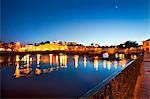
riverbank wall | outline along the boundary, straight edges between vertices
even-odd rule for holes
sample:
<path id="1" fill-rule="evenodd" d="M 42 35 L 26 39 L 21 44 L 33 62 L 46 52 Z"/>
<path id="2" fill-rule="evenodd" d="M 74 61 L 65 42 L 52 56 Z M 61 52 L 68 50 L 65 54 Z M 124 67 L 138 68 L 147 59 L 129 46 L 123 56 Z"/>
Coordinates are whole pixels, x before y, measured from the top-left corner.
<path id="1" fill-rule="evenodd" d="M 139 76 L 140 72 L 141 65 L 143 57 L 143 56 L 138 57 L 136 60 L 133 61 L 126 65 L 128 65 L 125 69 L 121 71 L 116 75 L 109 76 L 111 77 L 103 81 L 104 82 L 98 85 L 94 88 L 89 91 L 80 97 L 80 99 L 84 99 L 87 98 L 92 99 L 111 98 L 109 99 L 114 98 L 114 99 L 119 98 L 132 98 L 133 96 L 133 94 L 137 78 Z"/>

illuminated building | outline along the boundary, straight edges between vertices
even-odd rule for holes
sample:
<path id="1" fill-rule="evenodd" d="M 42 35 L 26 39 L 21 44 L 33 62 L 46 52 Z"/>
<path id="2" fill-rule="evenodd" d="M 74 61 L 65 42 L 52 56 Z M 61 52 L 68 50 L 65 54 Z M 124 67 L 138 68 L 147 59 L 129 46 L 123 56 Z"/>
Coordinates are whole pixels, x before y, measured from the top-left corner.
<path id="1" fill-rule="evenodd" d="M 150 52 L 150 39 L 143 41 L 143 50 L 146 51 Z"/>
<path id="2" fill-rule="evenodd" d="M 115 52 L 115 48 L 109 48 L 108 51 L 109 54 L 113 54 Z"/>

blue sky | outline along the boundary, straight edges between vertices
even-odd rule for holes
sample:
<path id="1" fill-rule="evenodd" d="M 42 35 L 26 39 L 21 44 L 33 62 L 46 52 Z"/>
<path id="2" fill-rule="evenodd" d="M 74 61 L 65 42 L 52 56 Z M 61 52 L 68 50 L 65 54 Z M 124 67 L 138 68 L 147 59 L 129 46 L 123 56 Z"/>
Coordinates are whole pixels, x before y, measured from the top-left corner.
<path id="1" fill-rule="evenodd" d="M 49 41 L 61 40 L 64 41 L 73 41 L 87 45 L 91 43 L 97 43 L 101 45 L 105 45 L 118 44 L 122 43 L 128 40 L 136 40 L 139 44 L 143 40 L 150 38 L 150 0 L 1 0 L 1 26 L 2 24 L 1 31 L 1 36 L 2 40 L 7 42 L 14 41 L 19 41 L 23 43 L 32 43 L 44 41 L 50 40 Z"/>

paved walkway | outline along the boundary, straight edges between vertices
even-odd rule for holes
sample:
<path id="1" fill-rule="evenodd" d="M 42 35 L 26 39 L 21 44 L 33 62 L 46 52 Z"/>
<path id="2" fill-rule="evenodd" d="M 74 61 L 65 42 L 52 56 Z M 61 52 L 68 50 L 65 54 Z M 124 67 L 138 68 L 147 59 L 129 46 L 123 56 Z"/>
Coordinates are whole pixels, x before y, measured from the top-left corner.
<path id="1" fill-rule="evenodd" d="M 140 75 L 137 80 L 134 92 L 134 97 L 132 98 L 141 99 L 150 99 L 150 53 L 145 53 L 144 56 L 140 72 Z"/>

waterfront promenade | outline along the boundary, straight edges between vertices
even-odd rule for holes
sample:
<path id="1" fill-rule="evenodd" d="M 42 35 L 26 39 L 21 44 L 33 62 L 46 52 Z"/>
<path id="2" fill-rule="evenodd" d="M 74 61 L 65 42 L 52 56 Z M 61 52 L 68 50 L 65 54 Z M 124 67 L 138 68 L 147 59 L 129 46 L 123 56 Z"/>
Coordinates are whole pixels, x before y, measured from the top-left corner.
<path id="1" fill-rule="evenodd" d="M 150 53 L 144 53 L 144 56 L 140 72 L 140 74 L 137 80 L 134 92 L 134 97 L 132 98 L 141 99 L 150 99 Z"/>

